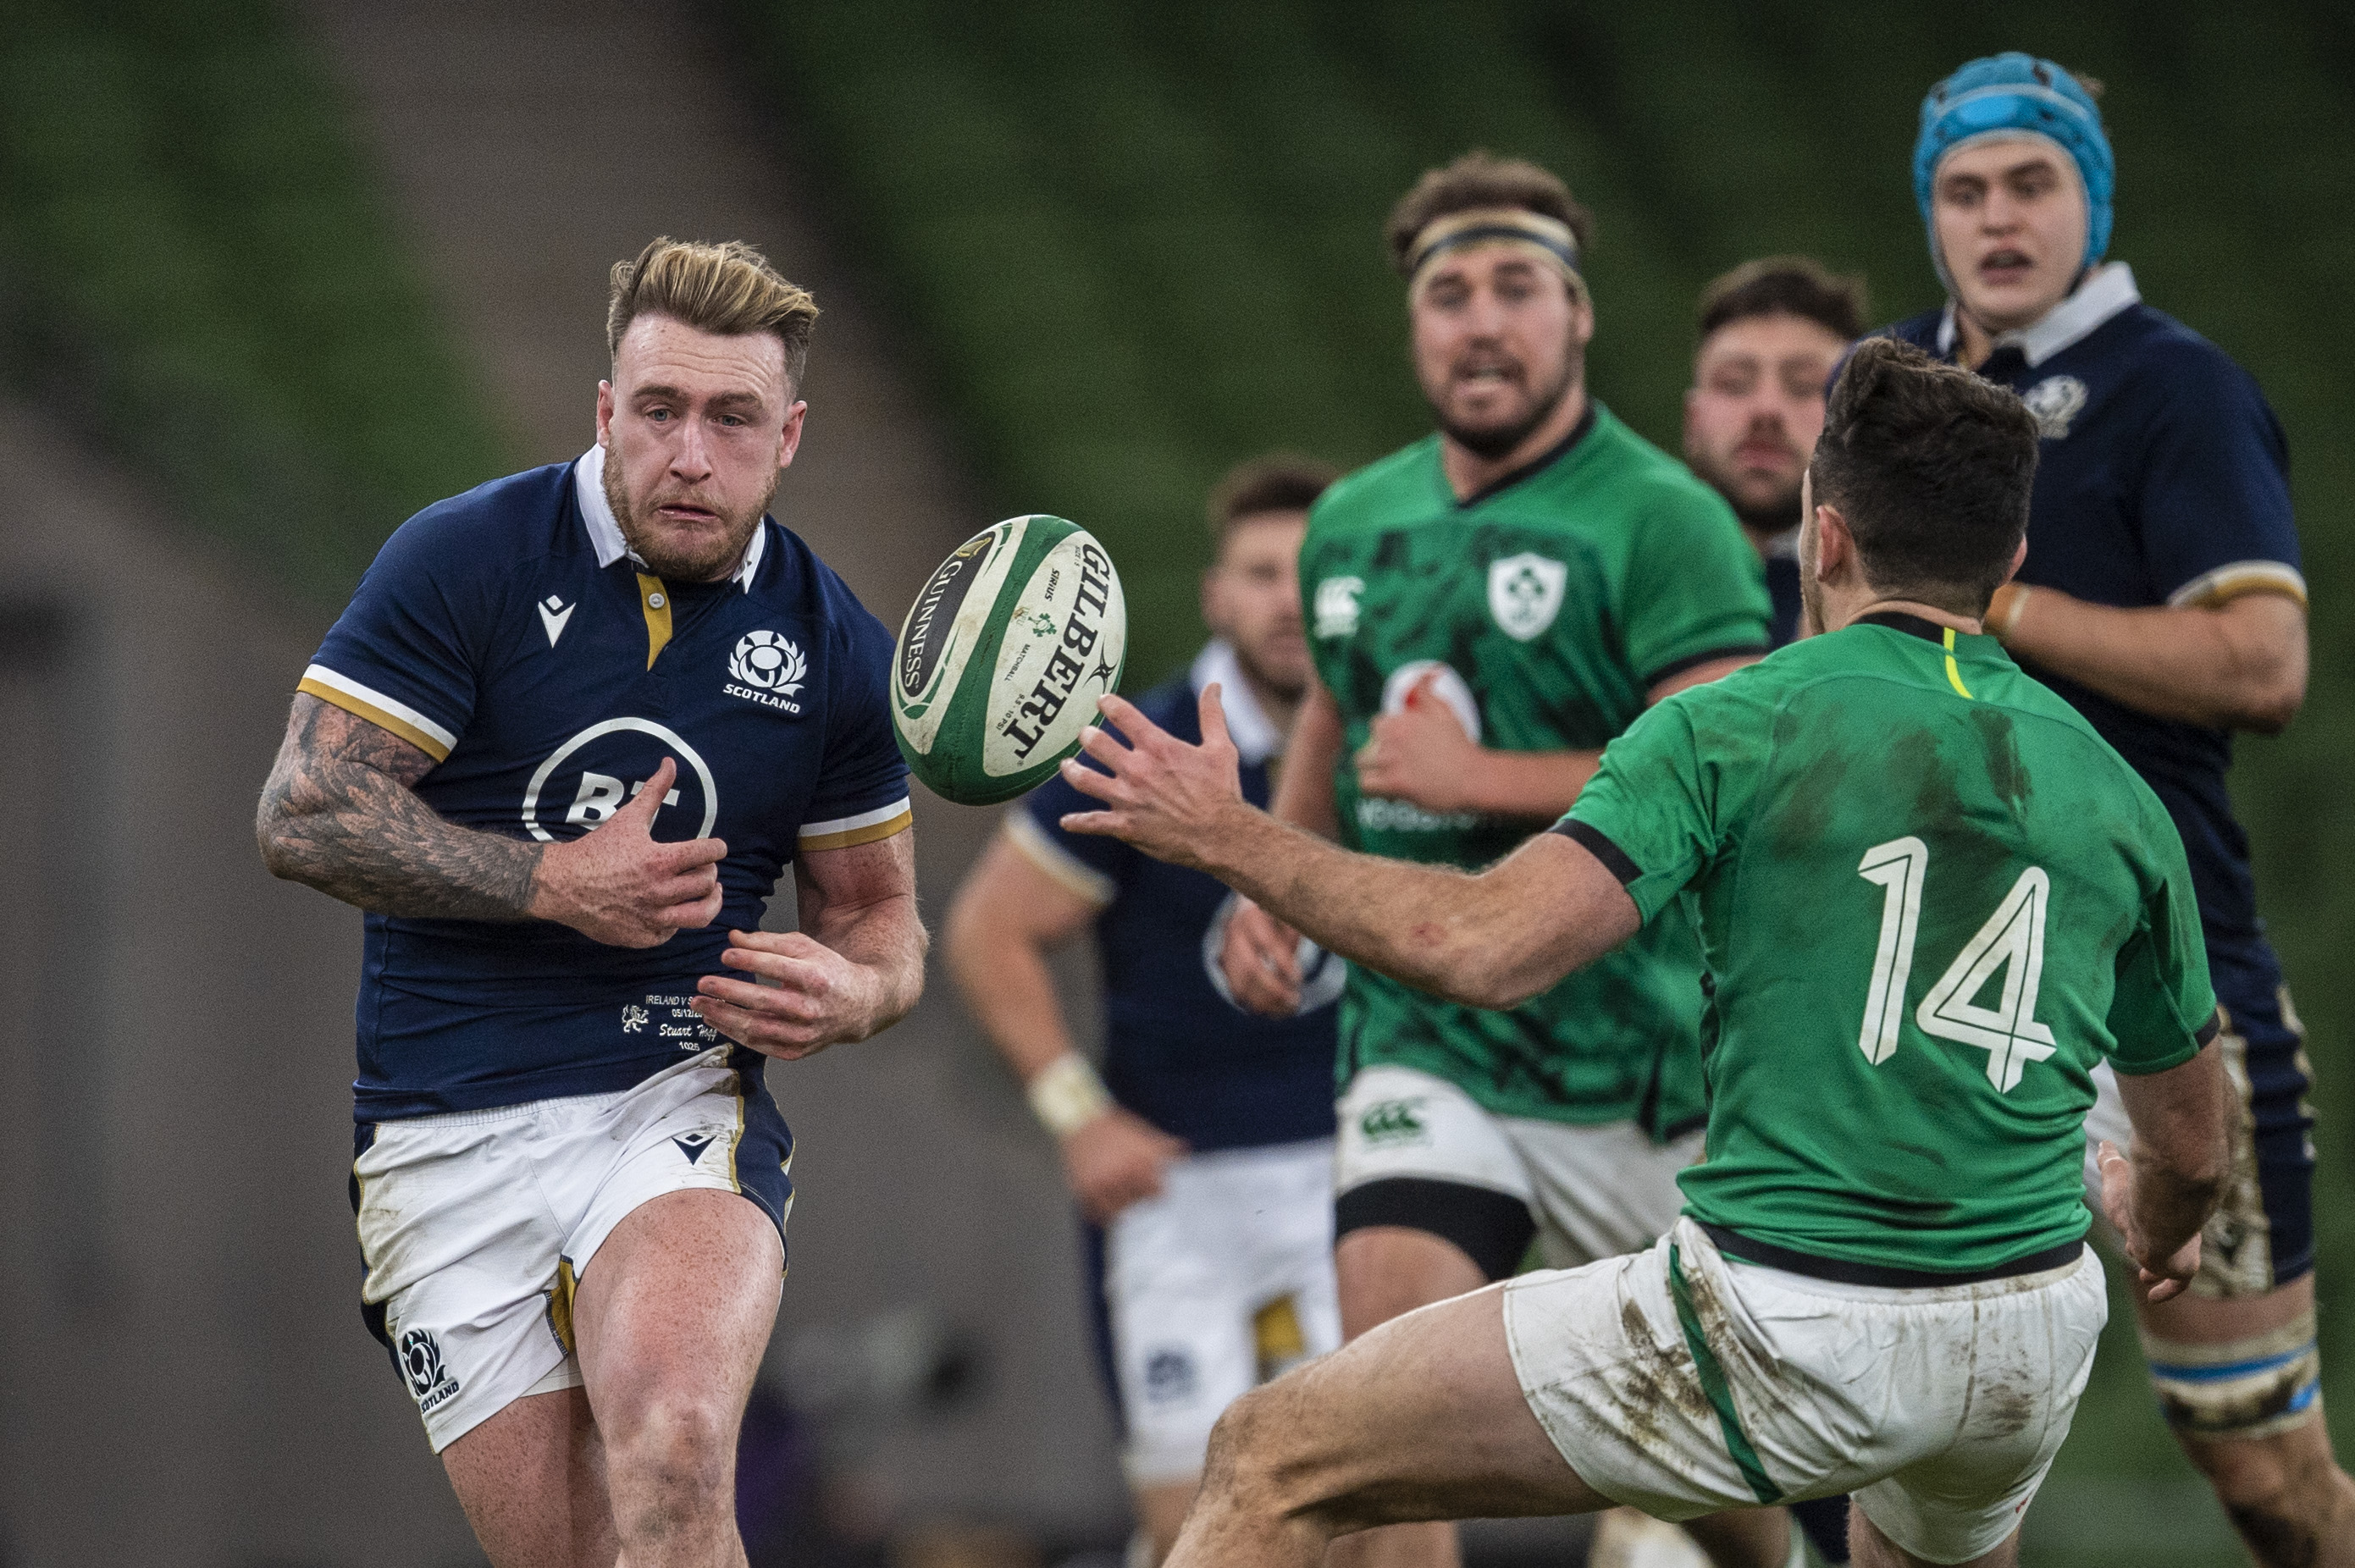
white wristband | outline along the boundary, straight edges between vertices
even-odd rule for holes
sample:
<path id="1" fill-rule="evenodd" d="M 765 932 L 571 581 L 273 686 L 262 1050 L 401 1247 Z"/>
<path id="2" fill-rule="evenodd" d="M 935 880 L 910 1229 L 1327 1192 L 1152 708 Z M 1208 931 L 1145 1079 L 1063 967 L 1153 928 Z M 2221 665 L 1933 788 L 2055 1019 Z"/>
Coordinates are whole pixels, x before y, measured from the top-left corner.
<path id="1" fill-rule="evenodd" d="M 1029 1081 L 1025 1091 L 1030 1105 L 1039 1121 L 1059 1136 L 1068 1136 L 1112 1108 L 1112 1098 L 1093 1067 L 1082 1056 L 1066 1051 Z"/>

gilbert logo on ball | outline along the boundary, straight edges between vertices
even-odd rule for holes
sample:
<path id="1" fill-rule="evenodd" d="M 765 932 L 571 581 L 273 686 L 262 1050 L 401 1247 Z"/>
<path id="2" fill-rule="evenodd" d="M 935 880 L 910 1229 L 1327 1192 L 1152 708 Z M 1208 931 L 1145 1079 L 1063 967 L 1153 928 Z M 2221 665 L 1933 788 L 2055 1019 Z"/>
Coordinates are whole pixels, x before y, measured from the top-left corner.
<path id="1" fill-rule="evenodd" d="M 932 573 L 906 616 L 896 644 L 892 694 L 895 736 L 914 773 L 937 794 L 962 804 L 986 805 L 1010 799 L 1043 782 L 1078 747 L 1080 731 L 1097 719 L 1096 698 L 1116 688 L 1125 650 L 1125 602 L 1109 554 L 1087 531 L 1061 518 L 1034 514 L 1002 521 L 964 542 Z"/>

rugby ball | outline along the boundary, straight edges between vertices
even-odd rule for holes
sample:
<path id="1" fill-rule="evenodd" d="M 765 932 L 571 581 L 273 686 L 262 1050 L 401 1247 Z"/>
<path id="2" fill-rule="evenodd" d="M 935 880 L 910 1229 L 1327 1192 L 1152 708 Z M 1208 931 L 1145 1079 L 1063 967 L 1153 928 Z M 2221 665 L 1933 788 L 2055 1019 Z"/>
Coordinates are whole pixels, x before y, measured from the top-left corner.
<path id="1" fill-rule="evenodd" d="M 1009 800 L 1045 781 L 1079 747 L 1081 731 L 1098 719 L 1097 698 L 1117 688 L 1126 645 L 1125 600 L 1109 553 L 1087 530 L 1059 517 L 1033 514 L 999 522 L 961 544 L 931 576 L 904 619 L 895 647 L 891 711 L 899 746 L 915 774 L 942 797 L 968 805 Z"/>

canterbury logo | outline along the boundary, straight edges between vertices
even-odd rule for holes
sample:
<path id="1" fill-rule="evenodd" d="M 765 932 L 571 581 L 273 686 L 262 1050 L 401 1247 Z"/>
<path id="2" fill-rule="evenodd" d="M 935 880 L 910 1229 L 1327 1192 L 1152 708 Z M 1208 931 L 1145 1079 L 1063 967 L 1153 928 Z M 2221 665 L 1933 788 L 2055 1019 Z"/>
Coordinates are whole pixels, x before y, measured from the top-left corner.
<path id="1" fill-rule="evenodd" d="M 1423 1136 L 1427 1129 L 1419 1113 L 1420 1100 L 1397 1100 L 1379 1103 L 1362 1113 L 1359 1125 L 1361 1135 L 1371 1141 L 1397 1141 Z"/>

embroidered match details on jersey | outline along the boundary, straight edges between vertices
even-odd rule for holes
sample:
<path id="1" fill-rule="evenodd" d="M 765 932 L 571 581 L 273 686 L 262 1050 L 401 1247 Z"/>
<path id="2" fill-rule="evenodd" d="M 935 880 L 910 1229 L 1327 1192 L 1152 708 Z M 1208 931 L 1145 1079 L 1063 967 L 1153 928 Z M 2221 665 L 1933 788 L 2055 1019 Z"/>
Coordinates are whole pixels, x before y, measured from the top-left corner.
<path id="1" fill-rule="evenodd" d="M 1315 507 L 1300 564 L 1304 617 L 1320 677 L 1341 709 L 1347 732 L 1335 790 L 1345 840 L 1353 848 L 1395 858 L 1479 868 L 1505 855 L 1540 824 L 1429 810 L 1413 802 L 1366 795 L 1348 760 L 1369 741 L 1374 719 L 1413 701 L 1440 704 L 1483 746 L 1536 752 L 1599 748 L 1634 721 L 1659 680 L 1715 657 L 1764 651 L 1770 606 L 1757 561 L 1725 502 L 1683 467 L 1598 407 L 1561 446 L 1462 505 L 1447 485 L 1436 435 L 1339 481 Z M 1455 1007 L 1364 968 L 1351 970 L 1342 1008 L 1343 1074 L 1380 1062 L 1409 1067 L 1456 1083 L 1494 1114 L 1597 1124 L 1657 1111 L 1665 1125 L 1698 1115 L 1697 1072 L 1689 1065 L 1699 1003 L 1687 933 L 1651 933 L 1510 1013 Z M 1663 1098 L 1663 1051 L 1673 1044 L 1684 1063 Z"/>
<path id="2" fill-rule="evenodd" d="M 2188 864 L 2161 802 L 2078 713 L 2017 667 L 1992 637 L 1958 635 L 1910 616 L 1875 616 L 1663 701 L 1616 740 L 1561 827 L 1618 874 L 1647 920 L 1675 907 L 1696 916 L 1712 987 L 1703 1038 L 1711 1100 L 1707 1161 L 1680 1177 L 1689 1215 L 1774 1247 L 1881 1267 L 1955 1273 L 1993 1268 L 2073 1241 L 2084 1232 L 2083 1122 L 2095 1097 L 2093 1068 L 2105 1058 L 2126 1074 L 2159 1071 L 2187 1061 L 2212 1029 L 2215 1009 Z"/>
<path id="3" fill-rule="evenodd" d="M 503 479 L 418 514 L 389 540 L 299 688 L 401 736 L 436 762 L 415 789 L 442 816 L 465 827 L 547 843 L 592 831 L 636 795 L 666 757 L 677 765 L 653 827 L 661 840 L 718 836 L 728 843 L 720 917 L 651 950 L 615 949 L 549 923 L 495 923 L 368 916 L 358 1019 L 357 1115 L 370 1121 L 621 1090 L 718 1040 L 687 1008 L 700 976 L 718 972 L 728 930 L 757 927 L 767 895 L 797 853 L 857 847 L 911 826 L 906 773 L 889 721 L 891 638 L 835 575 L 788 529 L 764 519 L 736 573 L 717 584 L 666 583 L 631 558 L 602 491 L 602 451 Z"/>

